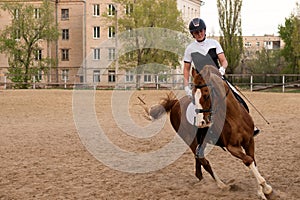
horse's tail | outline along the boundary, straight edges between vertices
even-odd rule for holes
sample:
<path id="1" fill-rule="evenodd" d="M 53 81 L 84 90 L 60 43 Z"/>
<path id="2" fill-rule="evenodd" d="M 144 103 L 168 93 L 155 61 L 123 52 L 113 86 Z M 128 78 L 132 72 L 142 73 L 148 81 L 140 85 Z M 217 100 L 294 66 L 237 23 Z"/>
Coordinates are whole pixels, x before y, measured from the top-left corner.
<path id="1" fill-rule="evenodd" d="M 164 115 L 166 113 L 170 112 L 172 108 L 178 101 L 175 94 L 173 92 L 169 92 L 171 93 L 167 94 L 167 97 L 163 98 L 159 104 L 151 106 L 150 109 L 147 110 L 145 109 L 149 117 L 149 119 L 154 120 L 158 119 Z"/>

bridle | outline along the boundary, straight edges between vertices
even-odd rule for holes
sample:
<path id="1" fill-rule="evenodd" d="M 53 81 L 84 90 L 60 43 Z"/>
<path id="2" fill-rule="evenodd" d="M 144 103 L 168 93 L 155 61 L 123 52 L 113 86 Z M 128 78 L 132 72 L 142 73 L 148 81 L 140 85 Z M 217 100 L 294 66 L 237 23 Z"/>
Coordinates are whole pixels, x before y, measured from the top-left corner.
<path id="1" fill-rule="evenodd" d="M 214 99 L 215 89 L 212 84 L 208 84 L 204 83 L 206 84 L 193 84 L 194 88 L 199 89 L 201 89 L 205 87 L 209 87 L 210 88 L 210 92 L 208 96 L 204 99 L 205 101 L 209 100 L 210 96 L 212 98 L 211 101 L 210 108 L 206 109 L 195 109 L 195 111 L 197 114 L 200 113 L 210 113 L 209 118 L 211 121 L 213 113 L 214 114 L 217 113 L 219 106 L 217 106 L 213 111 L 212 106 Z M 230 90 L 228 86 L 225 96 L 221 99 L 224 100 L 226 99 L 228 95 Z M 194 101 L 195 101 L 194 97 L 193 100 Z"/>
<path id="2" fill-rule="evenodd" d="M 210 113 L 212 112 L 211 105 L 209 109 L 195 109 L 196 114 L 203 113 Z M 195 85 L 194 83 L 194 87 L 197 89 L 202 89 L 202 88 L 210 86 L 210 84 L 205 84 Z M 210 98 L 210 94 L 205 98 L 205 102 L 206 101 Z M 195 103 L 195 99 L 193 96 L 193 100 Z"/>

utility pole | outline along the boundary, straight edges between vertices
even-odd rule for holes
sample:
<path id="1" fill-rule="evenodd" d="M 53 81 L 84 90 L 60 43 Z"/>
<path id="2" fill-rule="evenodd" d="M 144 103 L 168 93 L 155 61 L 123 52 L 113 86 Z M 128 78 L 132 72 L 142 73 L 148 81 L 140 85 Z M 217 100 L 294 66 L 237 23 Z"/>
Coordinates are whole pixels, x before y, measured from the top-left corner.
<path id="1" fill-rule="evenodd" d="M 87 60 L 86 55 L 87 57 L 86 52 L 86 0 L 83 0 L 84 6 L 84 8 L 83 13 L 84 11 L 83 18 L 83 81 L 86 85 L 87 81 L 87 63 L 86 58 Z"/>
<path id="2" fill-rule="evenodd" d="M 115 41 L 116 49 L 115 53 L 116 59 L 115 65 L 116 63 L 115 70 L 115 82 L 118 83 L 118 73 L 119 69 L 118 54 L 119 53 L 118 46 L 118 32 L 119 34 L 118 27 L 118 13 L 117 6 L 115 7 L 116 19 L 116 26 Z"/>

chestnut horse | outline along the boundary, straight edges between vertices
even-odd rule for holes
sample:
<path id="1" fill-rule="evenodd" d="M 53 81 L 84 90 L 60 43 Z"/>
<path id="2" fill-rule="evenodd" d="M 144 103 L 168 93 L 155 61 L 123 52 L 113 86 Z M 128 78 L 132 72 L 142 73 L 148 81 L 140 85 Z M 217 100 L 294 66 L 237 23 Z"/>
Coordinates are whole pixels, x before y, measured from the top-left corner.
<path id="1" fill-rule="evenodd" d="M 152 107 L 147 111 L 151 119 L 156 119 L 166 112 L 170 112 L 170 120 L 174 129 L 178 134 L 190 147 L 195 156 L 196 162 L 196 170 L 195 175 L 201 181 L 202 177 L 201 165 L 210 174 L 220 188 L 229 188 L 217 175 L 212 169 L 209 162 L 205 157 L 204 151 L 209 143 L 217 145 L 227 150 L 234 156 L 242 160 L 244 164 L 248 167 L 258 182 L 258 195 L 263 199 L 270 198 L 273 194 L 273 189 L 260 174 L 256 166 L 254 155 L 254 137 L 253 133 L 254 125 L 253 120 L 243 105 L 238 102 L 227 83 L 223 79 L 217 68 L 213 66 L 207 65 L 198 74 L 195 69 L 192 69 L 193 83 L 193 92 L 194 102 L 197 107 L 198 117 L 202 118 L 197 120 L 195 125 L 190 124 L 186 117 L 186 111 L 188 106 L 192 100 L 186 96 L 178 100 L 175 96 L 171 94 L 158 105 Z"/>

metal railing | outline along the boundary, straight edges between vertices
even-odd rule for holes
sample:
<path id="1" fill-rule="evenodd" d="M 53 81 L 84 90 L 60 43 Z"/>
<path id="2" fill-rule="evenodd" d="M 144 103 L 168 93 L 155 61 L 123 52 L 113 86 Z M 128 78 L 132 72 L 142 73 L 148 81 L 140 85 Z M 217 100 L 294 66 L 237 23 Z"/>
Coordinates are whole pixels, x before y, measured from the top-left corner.
<path id="1" fill-rule="evenodd" d="M 31 89 L 48 88 L 55 88 L 68 89 L 76 87 L 76 88 L 95 89 L 121 89 L 125 90 L 136 89 L 172 89 L 179 90 L 184 88 L 183 81 L 183 74 L 138 74 L 140 75 L 132 74 L 129 76 L 123 75 L 125 74 L 114 75 L 114 78 L 111 78 L 111 74 L 102 74 L 98 81 L 93 82 L 93 81 L 85 83 L 74 80 L 79 80 L 78 76 L 68 76 L 58 82 L 53 82 L 42 80 L 38 80 L 33 76 L 30 82 L 26 83 Z M 285 92 L 291 89 L 300 91 L 300 74 L 227 74 L 226 77 L 232 84 L 244 90 L 253 91 L 262 91 L 267 90 Z M 0 75 L 0 89 L 10 89 L 15 88 L 16 85 L 25 84 L 21 82 L 12 82 L 6 75 Z"/>

